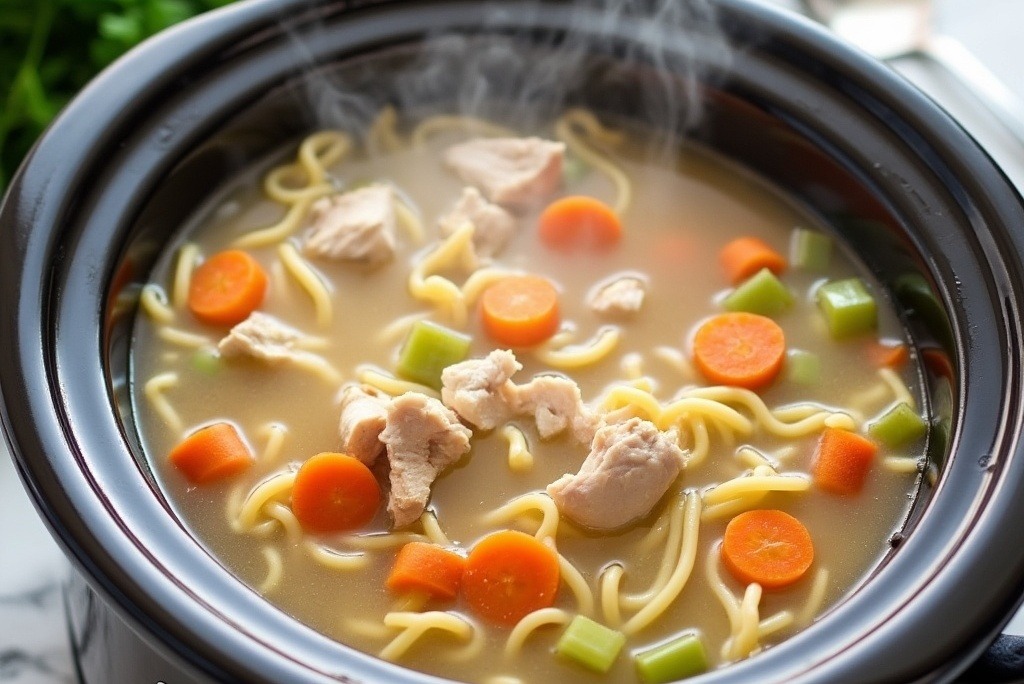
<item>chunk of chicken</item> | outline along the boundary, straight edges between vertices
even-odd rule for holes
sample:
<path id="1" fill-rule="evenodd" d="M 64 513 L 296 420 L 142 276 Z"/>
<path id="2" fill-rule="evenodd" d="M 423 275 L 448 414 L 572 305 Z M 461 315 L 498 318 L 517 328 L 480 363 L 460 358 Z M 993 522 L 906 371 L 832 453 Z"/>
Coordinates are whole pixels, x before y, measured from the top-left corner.
<path id="1" fill-rule="evenodd" d="M 452 146 L 445 152 L 445 161 L 459 176 L 463 181 L 480 189 L 486 198 L 503 206 L 520 207 L 536 204 L 553 194 L 561 184 L 565 147 L 563 143 L 531 137 L 527 138 L 478 138 Z"/>
<path id="2" fill-rule="evenodd" d="M 507 396 L 514 388 L 509 378 L 522 367 L 510 350 L 495 350 L 482 359 L 472 359 L 449 366 L 442 371 L 442 401 L 462 418 L 479 429 L 490 430 L 507 421 L 512 413 Z"/>
<path id="3" fill-rule="evenodd" d="M 339 431 L 342 451 L 358 459 L 368 466 L 372 466 L 376 459 L 384 450 L 384 445 L 379 438 L 386 425 L 388 397 L 371 386 L 351 384 L 343 388 L 340 401 Z"/>
<path id="4" fill-rule="evenodd" d="M 465 187 L 460 197 L 449 213 L 440 218 L 439 227 L 442 235 L 449 236 L 466 223 L 470 223 L 474 226 L 473 243 L 476 254 L 483 258 L 492 257 L 504 247 L 515 231 L 517 221 L 510 213 L 501 207 L 486 200 L 475 187 Z"/>
<path id="5" fill-rule="evenodd" d="M 566 475 L 547 486 L 547 491 L 562 513 L 581 525 L 597 530 L 611 530 L 620 528 L 647 515 L 671 486 L 685 464 L 685 456 L 671 433 L 663 433 L 651 422 L 638 418 L 633 418 L 625 422 L 603 426 L 596 432 L 590 453 L 576 475 Z"/>
<path id="6" fill-rule="evenodd" d="M 527 383 L 512 387 L 507 393 L 513 412 L 517 414 L 528 414 L 534 416 L 539 436 L 544 439 L 555 436 L 568 428 L 576 440 L 588 445 L 593 438 L 599 419 L 582 401 L 580 388 L 575 382 L 567 378 L 556 376 L 539 376 Z"/>
<path id="7" fill-rule="evenodd" d="M 218 344 L 218 348 L 222 356 L 226 358 L 247 356 L 273 363 L 292 360 L 306 353 L 296 348 L 298 343 L 306 337 L 303 333 L 272 316 L 259 311 L 254 311 L 244 320 L 234 326 Z"/>
<path id="8" fill-rule="evenodd" d="M 417 520 L 424 510 L 429 499 L 431 486 L 438 475 L 446 468 L 460 459 L 470 448 L 471 431 L 460 423 L 456 414 L 436 399 L 414 392 L 409 392 L 393 399 L 387 406 L 386 426 L 378 438 L 385 445 L 390 466 L 390 479 L 391 489 L 388 507 L 396 528 L 401 528 Z"/>
<path id="9" fill-rule="evenodd" d="M 589 306 L 596 313 L 608 316 L 623 316 L 635 313 L 642 307 L 646 291 L 644 282 L 639 278 L 631 276 L 622 276 L 600 287 L 589 299 Z"/>
<path id="10" fill-rule="evenodd" d="M 372 265 L 377 265 L 391 258 L 395 251 L 396 237 L 396 218 L 393 190 L 387 185 L 373 185 L 323 198 L 316 201 L 311 207 L 312 224 L 305 235 L 302 251 L 309 256 L 328 259 L 357 261 Z"/>

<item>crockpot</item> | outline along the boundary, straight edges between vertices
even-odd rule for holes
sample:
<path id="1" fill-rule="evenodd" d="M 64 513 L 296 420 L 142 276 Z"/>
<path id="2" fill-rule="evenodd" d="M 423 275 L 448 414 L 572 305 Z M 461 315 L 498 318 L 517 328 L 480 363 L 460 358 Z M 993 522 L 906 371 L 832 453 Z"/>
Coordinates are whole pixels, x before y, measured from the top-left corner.
<path id="1" fill-rule="evenodd" d="M 0 362 L 4 430 L 25 486 L 78 573 L 68 592 L 68 615 L 80 676 L 85 682 L 422 682 L 435 680 L 347 648 L 304 626 L 262 599 L 223 568 L 175 515 L 154 480 L 140 447 L 126 390 L 134 291 L 164 246 L 219 184 L 319 125 L 350 125 L 360 116 L 349 95 L 431 112 L 476 105 L 518 122 L 570 104 L 585 104 L 606 116 L 683 135 L 755 171 L 833 227 L 888 292 L 923 360 L 922 379 L 931 420 L 927 457 L 915 503 L 877 569 L 810 628 L 754 657 L 698 678 L 703 682 L 897 682 L 954 680 L 989 647 L 1024 595 L 1022 408 L 1024 205 L 1000 170 L 948 115 L 883 66 L 841 45 L 807 21 L 749 0 L 669 2 L 648 17 L 634 5 L 611 20 L 596 3 L 447 0 L 249 0 L 206 15 L 161 34 L 112 65 L 71 102 L 31 152 L 13 181 L 0 213 Z M 570 45 L 572 58 L 553 69 L 546 57 Z M 423 67 L 423 56 L 441 45 L 441 65 Z"/>

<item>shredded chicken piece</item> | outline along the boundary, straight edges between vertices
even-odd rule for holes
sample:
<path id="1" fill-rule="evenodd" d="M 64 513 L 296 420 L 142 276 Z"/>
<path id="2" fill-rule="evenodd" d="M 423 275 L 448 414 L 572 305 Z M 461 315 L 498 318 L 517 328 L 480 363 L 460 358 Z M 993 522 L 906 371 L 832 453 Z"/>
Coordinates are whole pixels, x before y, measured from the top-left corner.
<path id="1" fill-rule="evenodd" d="M 465 182 L 478 188 L 488 200 L 505 206 L 516 207 L 535 205 L 552 195 L 561 184 L 565 144 L 529 136 L 529 138 L 478 138 L 452 146 L 445 152 L 445 161 Z"/>
<path id="2" fill-rule="evenodd" d="M 667 491 L 685 465 L 685 455 L 679 447 L 673 432 L 663 433 L 651 422 L 638 418 L 632 418 L 624 422 L 604 426 L 597 430 L 589 454 L 576 475 L 567 474 L 548 486 L 547 491 L 562 513 L 581 525 L 597 530 L 613 530 L 634 522 L 648 514 Z"/>
<path id="3" fill-rule="evenodd" d="M 646 291 L 644 282 L 639 278 L 631 276 L 622 276 L 600 287 L 589 299 L 589 306 L 596 313 L 608 316 L 624 316 L 638 312 L 643 304 Z"/>
<path id="4" fill-rule="evenodd" d="M 533 415 L 539 434 L 544 440 L 569 429 L 576 440 L 588 445 L 593 438 L 599 422 L 598 416 L 582 402 L 580 389 L 575 381 L 559 376 L 539 376 L 527 383 L 513 387 L 507 393 L 513 413 Z"/>
<path id="5" fill-rule="evenodd" d="M 397 223 L 392 189 L 385 185 L 373 185 L 351 191 L 322 198 L 316 201 L 311 208 L 312 224 L 305 236 L 302 251 L 311 257 L 362 262 L 371 265 L 377 265 L 391 258 L 395 252 Z"/>
<path id="6" fill-rule="evenodd" d="M 522 367 L 510 350 L 495 350 L 482 359 L 472 359 L 451 365 L 442 371 L 442 401 L 462 418 L 477 428 L 487 430 L 493 429 L 507 421 L 513 412 L 506 397 L 513 388 L 510 377 Z"/>
<path id="7" fill-rule="evenodd" d="M 368 385 L 349 384 L 342 389 L 340 403 L 339 431 L 342 451 L 358 459 L 370 467 L 384 450 L 384 445 L 379 438 L 386 425 L 388 396 Z"/>
<path id="8" fill-rule="evenodd" d="M 476 254 L 482 258 L 490 258 L 502 250 L 516 230 L 516 219 L 507 211 L 498 205 L 487 201 L 475 187 L 465 187 L 459 199 L 450 211 L 439 220 L 439 227 L 442 235 L 449 236 L 464 224 L 470 223 L 474 226 L 473 241 Z"/>
<path id="9" fill-rule="evenodd" d="M 297 349 L 297 344 L 307 337 L 303 333 L 272 316 L 259 311 L 254 311 L 244 320 L 233 327 L 228 334 L 217 344 L 221 355 L 227 358 L 246 356 L 273 363 L 291 360 L 308 353 Z"/>
<path id="10" fill-rule="evenodd" d="M 510 350 L 494 350 L 484 359 L 473 359 L 449 366 L 442 373 L 442 401 L 467 422 L 480 429 L 492 429 L 516 416 L 529 416 L 534 419 L 540 438 L 545 439 L 553 437 L 568 429 L 576 440 L 585 445 L 590 443 L 600 422 L 599 416 L 583 403 L 579 386 L 573 380 L 560 376 L 542 375 L 520 386 L 511 381 L 512 375 L 522 368 Z"/>
<path id="11" fill-rule="evenodd" d="M 471 431 L 460 423 L 456 414 L 436 399 L 414 392 L 409 392 L 391 400 L 387 408 L 386 426 L 378 438 L 385 444 L 389 463 L 391 490 L 388 508 L 397 529 L 415 522 L 424 511 L 430 496 L 430 489 L 434 481 L 443 470 L 460 459 L 470 448 Z"/>

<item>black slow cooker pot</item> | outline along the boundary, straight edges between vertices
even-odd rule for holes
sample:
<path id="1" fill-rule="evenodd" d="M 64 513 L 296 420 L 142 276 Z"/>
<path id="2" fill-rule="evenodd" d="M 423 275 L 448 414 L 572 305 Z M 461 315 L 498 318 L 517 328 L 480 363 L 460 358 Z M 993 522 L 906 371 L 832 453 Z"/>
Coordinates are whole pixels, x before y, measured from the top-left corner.
<path id="1" fill-rule="evenodd" d="M 125 298 L 188 215 L 224 180 L 317 125 L 330 124 L 347 100 L 323 94 L 365 93 L 429 112 L 465 105 L 468 62 L 476 63 L 473 79 L 495 77 L 489 114 L 515 118 L 580 103 L 613 118 L 684 134 L 766 177 L 830 224 L 888 291 L 921 355 L 931 421 L 927 464 L 916 502 L 880 568 L 812 627 L 756 657 L 700 678 L 710 682 L 896 682 L 953 680 L 987 649 L 1024 594 L 1021 323 L 1024 300 L 1024 206 L 998 168 L 948 116 L 887 69 L 839 44 L 808 22 L 747 0 L 712 2 L 688 2 L 675 4 L 689 19 L 685 31 L 663 12 L 654 22 L 631 12 L 611 21 L 590 3 L 447 0 L 251 0 L 220 10 L 164 33 L 113 65 L 68 106 L 34 149 L 13 181 L 0 213 L 0 361 L 4 429 L 25 485 L 79 573 L 69 592 L 69 619 L 81 674 L 85 682 L 420 682 L 432 679 L 359 653 L 317 634 L 264 601 L 221 567 L 173 514 L 145 464 L 124 389 L 133 309 Z M 574 48 L 571 69 L 550 71 L 545 88 L 507 75 L 513 60 L 527 75 L 549 73 L 543 57 L 567 44 Z M 426 36 L 438 36 L 455 57 L 429 72 L 415 71 Z M 518 47 L 490 64 L 467 58 L 495 41 Z"/>

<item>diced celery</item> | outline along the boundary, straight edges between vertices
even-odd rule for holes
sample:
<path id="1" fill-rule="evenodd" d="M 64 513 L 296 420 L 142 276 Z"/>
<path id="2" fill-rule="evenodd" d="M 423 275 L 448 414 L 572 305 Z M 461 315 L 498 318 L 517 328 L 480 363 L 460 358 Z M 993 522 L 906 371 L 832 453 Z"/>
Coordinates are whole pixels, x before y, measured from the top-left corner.
<path id="1" fill-rule="evenodd" d="M 196 351 L 191 358 L 192 366 L 198 371 L 208 375 L 214 375 L 221 369 L 221 358 L 216 349 L 208 348 L 204 347 Z"/>
<path id="2" fill-rule="evenodd" d="M 578 182 L 588 175 L 590 171 L 590 166 L 580 158 L 574 155 L 566 155 L 563 162 L 563 177 L 565 185 L 570 186 Z"/>
<path id="3" fill-rule="evenodd" d="M 688 633 L 658 646 L 635 654 L 634 658 L 637 671 L 642 681 L 648 684 L 660 684 L 686 678 L 705 672 L 709 668 L 704 646 L 699 634 Z"/>
<path id="4" fill-rule="evenodd" d="M 469 336 L 428 321 L 418 321 L 412 328 L 400 353 L 397 366 L 398 375 L 437 389 L 441 388 L 441 373 L 444 368 L 465 359 L 468 354 L 471 340 Z"/>
<path id="5" fill-rule="evenodd" d="M 790 258 L 794 267 L 810 271 L 826 271 L 831 259 L 832 245 L 832 238 L 820 232 L 803 228 L 795 228 L 791 235 Z"/>
<path id="6" fill-rule="evenodd" d="M 819 306 L 825 317 L 831 335 L 837 339 L 846 338 L 875 329 L 877 312 L 875 300 L 868 292 L 863 282 L 857 277 L 822 284 L 817 291 L 817 299 Z"/>
<path id="7" fill-rule="evenodd" d="M 821 370 L 820 358 L 812 352 L 798 349 L 792 349 L 787 352 L 786 365 L 786 376 L 792 382 L 803 385 L 815 385 L 820 382 Z"/>
<path id="8" fill-rule="evenodd" d="M 769 316 L 778 315 L 791 306 L 794 300 L 793 296 L 768 268 L 764 268 L 736 287 L 723 301 L 723 306 L 730 311 L 740 311 Z"/>
<path id="9" fill-rule="evenodd" d="M 927 422 L 919 415 L 905 402 L 900 402 L 868 426 L 868 433 L 873 437 L 891 448 L 898 447 L 911 442 L 923 436 L 927 429 Z"/>
<path id="10" fill-rule="evenodd" d="M 625 642 L 625 634 L 602 625 L 582 615 L 576 615 L 554 647 L 557 653 L 597 672 L 604 673 L 608 671 L 620 652 Z"/>

